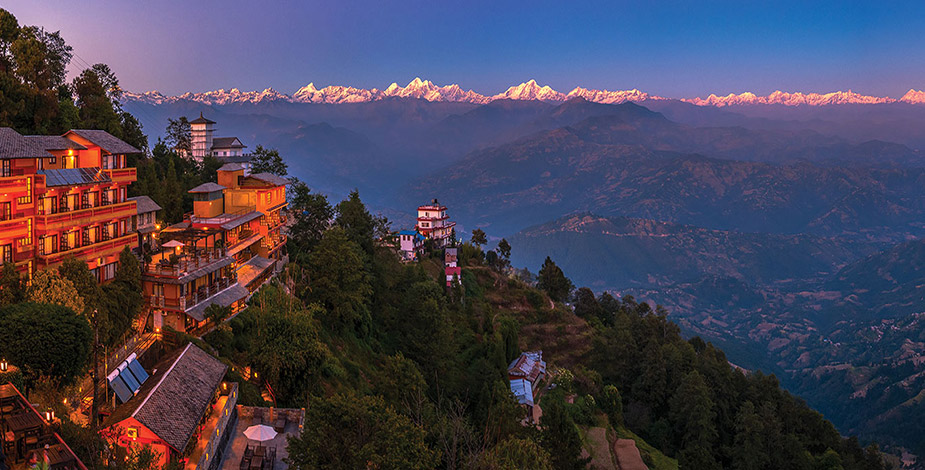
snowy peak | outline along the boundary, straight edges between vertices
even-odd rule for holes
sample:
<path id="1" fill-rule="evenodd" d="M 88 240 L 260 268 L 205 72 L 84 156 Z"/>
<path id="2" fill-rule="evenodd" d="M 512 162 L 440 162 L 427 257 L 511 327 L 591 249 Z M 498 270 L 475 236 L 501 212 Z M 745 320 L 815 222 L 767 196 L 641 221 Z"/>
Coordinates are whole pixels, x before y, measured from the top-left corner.
<path id="1" fill-rule="evenodd" d="M 650 100 L 663 100 L 668 99 L 659 96 L 651 95 L 636 89 L 620 91 L 596 90 L 591 90 L 581 87 L 577 87 L 567 94 L 568 99 L 579 97 L 589 101 L 607 104 L 619 104 L 627 102 L 638 102 Z"/>
<path id="2" fill-rule="evenodd" d="M 493 96 L 492 99 L 534 100 L 549 101 L 566 101 L 566 95 L 560 92 L 554 90 L 548 86 L 539 86 L 535 80 L 532 79 L 519 85 L 510 87 L 503 93 Z"/>
<path id="3" fill-rule="evenodd" d="M 681 99 L 685 101 L 700 106 L 708 106 L 723 107 L 727 106 L 773 104 L 788 106 L 799 106 L 803 105 L 814 106 L 849 104 L 872 104 L 891 103 L 897 100 L 887 97 L 880 97 L 864 95 L 850 91 L 840 91 L 822 94 L 817 93 L 783 92 L 778 90 L 766 96 L 759 96 L 750 92 L 738 94 L 731 93 L 725 96 L 719 96 L 712 94 L 705 98 Z"/>
<path id="4" fill-rule="evenodd" d="M 911 89 L 898 101 L 911 104 L 925 104 L 925 91 L 919 91 Z"/>
<path id="5" fill-rule="evenodd" d="M 481 104 L 489 101 L 488 98 L 471 90 L 465 91 L 456 84 L 444 86 L 438 86 L 428 80 L 423 80 L 419 78 L 415 78 L 406 87 L 401 87 L 396 83 L 392 83 L 387 89 L 383 91 L 383 96 L 393 97 L 423 99 L 429 101 L 452 102 L 464 102 Z"/>
<path id="6" fill-rule="evenodd" d="M 125 100 L 157 105 L 179 101 L 193 101 L 209 105 L 223 105 L 272 102 L 315 103 L 337 104 L 370 102 L 390 98 L 417 99 L 435 102 L 457 102 L 477 104 L 484 104 L 496 99 L 532 100 L 559 102 L 578 97 L 597 103 L 612 104 L 670 99 L 644 92 L 637 89 L 611 91 L 576 87 L 566 95 L 547 86 L 541 86 L 533 79 L 509 88 L 505 92 L 490 96 L 483 95 L 471 90 L 466 91 L 457 84 L 439 86 L 430 81 L 416 77 L 405 86 L 393 83 L 383 90 L 334 85 L 318 89 L 313 82 L 288 95 L 269 88 L 262 91 L 245 91 L 235 88 L 195 93 L 188 92 L 177 96 L 168 96 L 156 91 L 141 93 L 125 92 Z M 778 91 L 762 96 L 749 92 L 721 96 L 711 94 L 705 98 L 680 99 L 693 105 L 718 107 L 755 105 L 820 106 L 852 104 L 875 104 L 899 102 L 918 105 L 925 104 L 925 91 L 910 90 L 901 99 L 863 95 L 849 90 L 821 94 L 817 93 L 788 92 Z"/>

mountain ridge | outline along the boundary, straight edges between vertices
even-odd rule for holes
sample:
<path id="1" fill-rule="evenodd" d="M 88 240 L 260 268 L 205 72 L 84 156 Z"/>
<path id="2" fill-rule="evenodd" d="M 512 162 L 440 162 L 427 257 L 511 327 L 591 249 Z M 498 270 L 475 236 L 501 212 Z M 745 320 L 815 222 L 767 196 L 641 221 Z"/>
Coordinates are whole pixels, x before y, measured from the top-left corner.
<path id="1" fill-rule="evenodd" d="M 859 94 L 850 90 L 825 93 L 784 92 L 779 90 L 764 96 L 749 92 L 722 96 L 711 94 L 705 98 L 698 97 L 674 99 L 646 93 L 635 88 L 628 90 L 604 90 L 576 87 L 567 93 L 560 92 L 547 85 L 540 85 L 533 79 L 510 87 L 503 92 L 492 95 L 484 95 L 471 90 L 466 91 L 457 84 L 439 86 L 430 81 L 417 77 L 403 87 L 394 82 L 384 89 L 334 85 L 318 88 L 311 82 L 290 94 L 281 93 L 269 87 L 261 91 L 243 91 L 237 88 L 223 89 L 196 93 L 188 92 L 170 97 L 156 90 L 141 93 L 125 92 L 124 99 L 152 104 L 160 104 L 184 100 L 193 101 L 211 105 L 281 101 L 295 103 L 330 104 L 361 103 L 391 98 L 420 99 L 430 101 L 484 104 L 501 99 L 560 102 L 576 97 L 599 103 L 614 104 L 629 102 L 662 101 L 672 100 L 685 102 L 700 106 L 722 107 L 759 105 L 808 106 L 825 106 L 851 104 L 887 104 L 892 103 L 925 104 L 925 91 L 910 90 L 900 99 Z"/>

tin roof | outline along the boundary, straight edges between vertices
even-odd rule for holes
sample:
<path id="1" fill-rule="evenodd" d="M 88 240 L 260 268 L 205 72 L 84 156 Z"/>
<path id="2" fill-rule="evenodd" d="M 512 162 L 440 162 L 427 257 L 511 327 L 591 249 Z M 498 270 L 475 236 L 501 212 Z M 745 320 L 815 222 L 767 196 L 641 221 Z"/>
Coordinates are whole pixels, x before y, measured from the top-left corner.
<path id="1" fill-rule="evenodd" d="M 154 212 L 162 209 L 162 207 L 160 206 L 148 196 L 136 196 L 127 198 L 127 200 L 136 202 L 137 212 L 139 214 L 150 212 Z"/>
<path id="2" fill-rule="evenodd" d="M 522 377 L 535 384 L 541 375 L 545 375 L 546 371 L 546 362 L 542 360 L 542 351 L 533 351 L 529 352 L 524 352 L 509 365 L 508 370 L 509 376 L 516 377 Z"/>
<path id="3" fill-rule="evenodd" d="M 226 189 L 225 187 L 216 183 L 208 182 L 209 183 L 204 183 L 189 190 L 188 193 L 208 193 L 220 191 Z"/>

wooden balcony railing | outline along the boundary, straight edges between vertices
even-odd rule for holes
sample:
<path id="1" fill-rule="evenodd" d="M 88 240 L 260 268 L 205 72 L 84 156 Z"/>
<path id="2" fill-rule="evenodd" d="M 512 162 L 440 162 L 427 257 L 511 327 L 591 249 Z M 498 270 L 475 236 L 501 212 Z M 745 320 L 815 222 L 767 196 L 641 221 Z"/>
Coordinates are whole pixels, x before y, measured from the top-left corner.
<path id="1" fill-rule="evenodd" d="M 39 215 L 35 217 L 37 231 L 54 231 L 73 228 L 103 222 L 109 222 L 115 219 L 127 217 L 137 214 L 136 201 L 127 201 L 121 203 L 104 206 L 98 206 L 64 212 L 59 212 L 55 214 Z"/>
<path id="2" fill-rule="evenodd" d="M 37 257 L 39 261 L 46 265 L 54 264 L 62 261 L 66 257 L 73 256 L 81 259 L 85 259 L 103 257 L 118 253 L 125 247 L 134 248 L 137 244 L 137 235 L 134 233 L 129 233 L 122 236 L 88 245 L 77 247 L 67 251 L 59 251 L 55 253 L 45 254 L 39 253 Z"/>
<path id="3" fill-rule="evenodd" d="M 131 168 L 113 169 L 104 169 L 103 171 L 107 173 L 112 181 L 115 183 L 129 183 L 137 181 L 137 172 L 135 167 L 129 167 Z"/>
<path id="4" fill-rule="evenodd" d="M 161 258 L 154 262 L 145 264 L 144 269 L 144 273 L 149 275 L 164 276 L 178 278 L 190 272 L 207 267 L 212 264 L 225 258 L 226 253 L 224 248 L 213 248 L 209 249 L 197 249 L 196 254 L 181 254 L 175 263 L 171 265 L 168 251 L 162 254 Z"/>

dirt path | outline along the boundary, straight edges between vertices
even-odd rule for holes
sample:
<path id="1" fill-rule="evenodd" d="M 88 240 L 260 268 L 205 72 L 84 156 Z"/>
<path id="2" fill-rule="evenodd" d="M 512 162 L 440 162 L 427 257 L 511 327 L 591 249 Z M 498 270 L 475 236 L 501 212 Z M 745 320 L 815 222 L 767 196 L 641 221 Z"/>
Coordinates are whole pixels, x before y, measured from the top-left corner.
<path id="1" fill-rule="evenodd" d="M 615 466 L 611 455 L 610 448 L 606 435 L 606 430 L 602 427 L 594 427 L 588 429 L 586 435 L 592 460 L 589 468 L 595 470 L 617 470 Z"/>
<path id="2" fill-rule="evenodd" d="M 632 439 L 617 439 L 613 446 L 613 452 L 616 457 L 617 463 L 619 470 L 648 470 L 642 459 L 639 451 L 635 443 Z"/>

